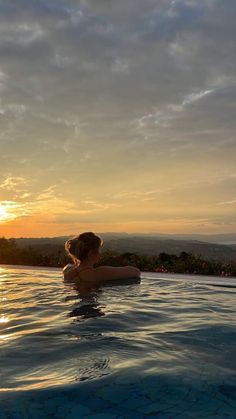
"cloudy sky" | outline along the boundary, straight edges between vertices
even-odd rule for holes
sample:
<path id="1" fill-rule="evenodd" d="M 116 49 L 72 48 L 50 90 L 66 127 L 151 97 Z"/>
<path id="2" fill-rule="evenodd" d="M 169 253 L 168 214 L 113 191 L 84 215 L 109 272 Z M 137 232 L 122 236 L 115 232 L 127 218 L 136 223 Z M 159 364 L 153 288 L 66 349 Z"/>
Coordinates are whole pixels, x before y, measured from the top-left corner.
<path id="1" fill-rule="evenodd" d="M 184 232 L 209 233 L 236 232 L 236 42 L 236 0 L 0 0 L 0 236 L 49 236 L 75 234 L 85 231 L 112 231 L 173 233 Z"/>

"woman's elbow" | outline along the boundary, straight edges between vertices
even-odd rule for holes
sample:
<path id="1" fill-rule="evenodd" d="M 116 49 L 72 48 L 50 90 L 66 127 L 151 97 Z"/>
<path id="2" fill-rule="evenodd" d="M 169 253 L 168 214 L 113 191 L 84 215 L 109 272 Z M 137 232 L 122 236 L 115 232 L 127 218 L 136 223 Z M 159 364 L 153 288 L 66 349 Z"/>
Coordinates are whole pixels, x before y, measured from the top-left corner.
<path id="1" fill-rule="evenodd" d="M 141 272 L 139 269 L 133 266 L 129 266 L 130 270 L 130 272 L 133 277 L 140 278 Z"/>

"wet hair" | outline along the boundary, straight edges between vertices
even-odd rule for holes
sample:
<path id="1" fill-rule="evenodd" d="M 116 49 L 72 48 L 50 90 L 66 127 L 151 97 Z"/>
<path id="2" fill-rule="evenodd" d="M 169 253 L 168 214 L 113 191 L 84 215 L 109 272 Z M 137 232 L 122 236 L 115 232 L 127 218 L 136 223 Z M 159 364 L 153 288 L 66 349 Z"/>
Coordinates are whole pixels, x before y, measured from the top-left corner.
<path id="1" fill-rule="evenodd" d="M 75 263 L 79 261 L 82 261 L 86 259 L 88 255 L 90 250 L 95 252 L 99 250 L 99 247 L 103 245 L 103 240 L 92 232 L 84 232 L 78 236 L 74 236 L 73 238 L 66 241 L 65 246 L 66 253 L 68 254 L 73 261 Z"/>

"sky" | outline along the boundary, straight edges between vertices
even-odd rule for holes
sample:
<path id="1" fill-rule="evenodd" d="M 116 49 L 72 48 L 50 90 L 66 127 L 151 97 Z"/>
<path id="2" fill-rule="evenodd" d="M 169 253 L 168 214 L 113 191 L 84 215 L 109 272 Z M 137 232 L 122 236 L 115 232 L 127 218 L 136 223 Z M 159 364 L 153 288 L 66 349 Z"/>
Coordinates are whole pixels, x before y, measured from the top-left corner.
<path id="1" fill-rule="evenodd" d="M 104 232 L 189 233 L 236 233 L 236 42 L 236 0 L 10 0 L 0 0 L 0 237 L 36 237 L 78 234 L 84 231 Z"/>

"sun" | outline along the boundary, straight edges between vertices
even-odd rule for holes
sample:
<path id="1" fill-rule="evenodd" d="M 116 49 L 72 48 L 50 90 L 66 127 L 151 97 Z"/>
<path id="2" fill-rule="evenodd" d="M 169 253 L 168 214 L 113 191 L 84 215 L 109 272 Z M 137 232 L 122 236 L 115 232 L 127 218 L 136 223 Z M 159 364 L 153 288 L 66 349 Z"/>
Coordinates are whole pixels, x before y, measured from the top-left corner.
<path id="1" fill-rule="evenodd" d="M 0 224 L 8 223 L 9 222 L 13 221 L 19 217 L 20 216 L 25 215 L 25 213 L 23 210 L 22 205 L 14 201 L 10 201 L 4 200 L 6 201 L 0 201 Z"/>
<path id="2" fill-rule="evenodd" d="M 5 207 L 6 206 L 4 206 L 0 204 L 0 222 L 8 221 L 10 217 L 10 215 Z"/>

